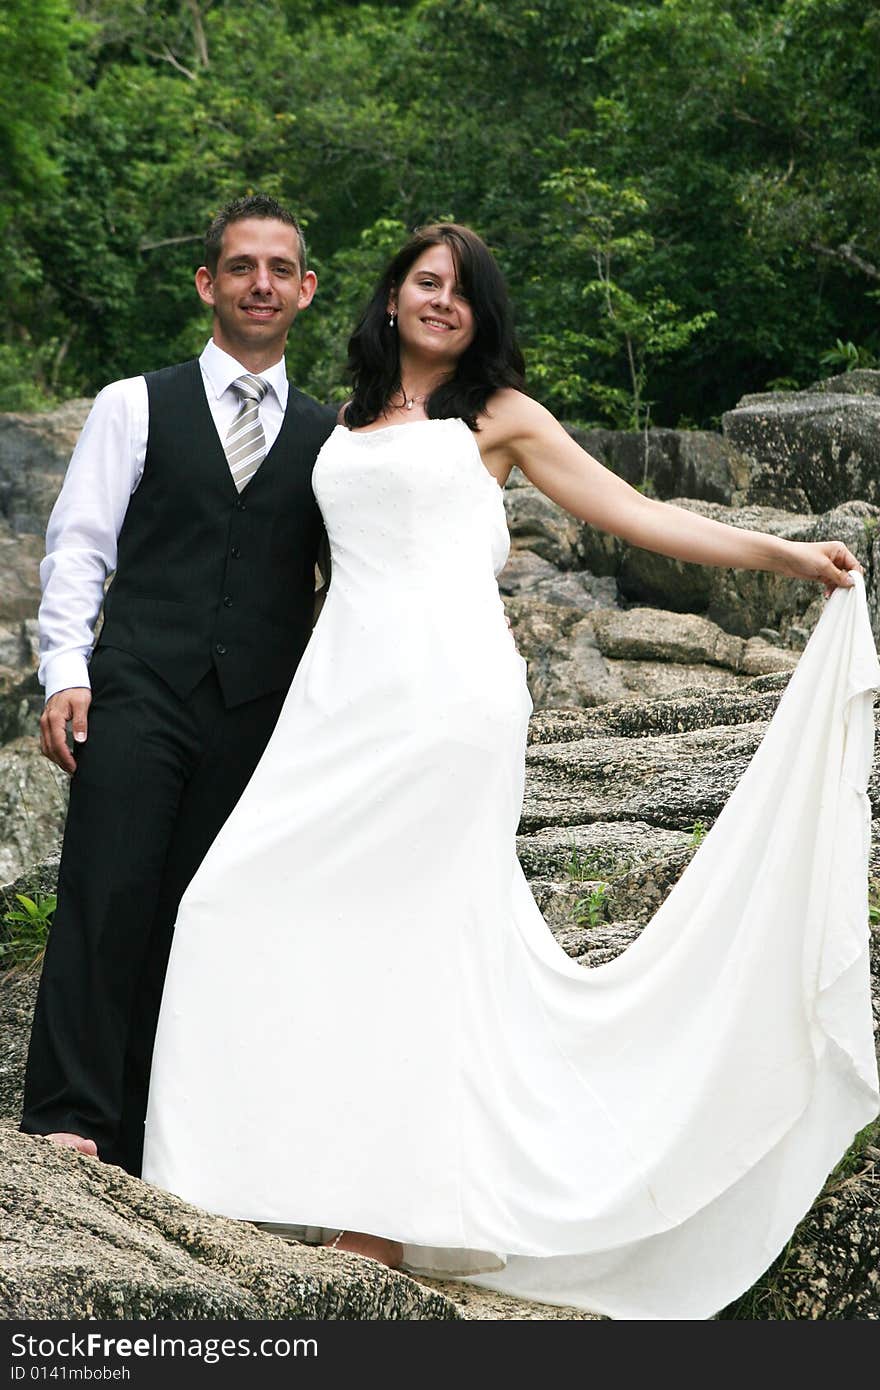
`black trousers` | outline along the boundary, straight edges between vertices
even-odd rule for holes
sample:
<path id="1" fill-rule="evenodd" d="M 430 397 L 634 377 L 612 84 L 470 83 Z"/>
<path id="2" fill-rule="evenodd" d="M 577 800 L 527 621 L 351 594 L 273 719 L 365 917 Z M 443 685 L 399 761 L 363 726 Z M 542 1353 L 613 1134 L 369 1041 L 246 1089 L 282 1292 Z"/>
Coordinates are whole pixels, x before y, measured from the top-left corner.
<path id="1" fill-rule="evenodd" d="M 86 744 L 75 745 L 76 758 L 59 873 L 58 903 L 46 950 L 29 1049 L 21 1130 L 30 1133 L 73 1132 L 96 1141 L 100 1157 L 139 1176 L 152 1050 L 173 928 L 181 896 L 216 835 L 242 793 L 276 724 L 286 693 L 285 689 L 226 710 L 214 671 L 183 701 L 147 666 L 129 653 L 99 644 L 91 662 L 92 700 Z"/>

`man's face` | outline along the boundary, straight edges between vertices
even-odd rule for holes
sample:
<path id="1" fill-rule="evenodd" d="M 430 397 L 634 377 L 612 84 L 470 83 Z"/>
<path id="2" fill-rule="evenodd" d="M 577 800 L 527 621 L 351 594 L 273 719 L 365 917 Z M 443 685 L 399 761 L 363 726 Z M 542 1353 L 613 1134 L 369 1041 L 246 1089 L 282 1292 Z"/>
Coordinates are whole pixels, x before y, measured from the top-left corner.
<path id="1" fill-rule="evenodd" d="M 285 223 L 270 218 L 249 218 L 231 223 L 224 231 L 216 275 L 203 266 L 196 272 L 196 287 L 203 301 L 212 306 L 214 315 L 213 336 L 217 345 L 247 365 L 243 355 L 257 355 L 265 364 L 282 357 L 288 331 L 298 311 L 310 303 L 318 283 L 312 271 L 301 276 L 299 261 L 299 244 L 296 230 Z"/>

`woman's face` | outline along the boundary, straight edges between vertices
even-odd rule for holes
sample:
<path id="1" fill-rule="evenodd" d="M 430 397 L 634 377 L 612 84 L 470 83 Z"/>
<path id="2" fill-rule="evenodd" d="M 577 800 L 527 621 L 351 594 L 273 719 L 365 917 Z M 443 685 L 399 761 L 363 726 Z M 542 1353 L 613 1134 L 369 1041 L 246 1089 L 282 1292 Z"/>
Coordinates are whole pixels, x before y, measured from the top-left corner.
<path id="1" fill-rule="evenodd" d="M 440 362 L 456 361 L 473 341 L 475 330 L 474 314 L 457 277 L 454 259 L 448 245 L 441 243 L 424 251 L 413 264 L 400 286 L 389 298 L 388 311 L 397 313 L 397 326 L 401 347 L 411 355 Z"/>

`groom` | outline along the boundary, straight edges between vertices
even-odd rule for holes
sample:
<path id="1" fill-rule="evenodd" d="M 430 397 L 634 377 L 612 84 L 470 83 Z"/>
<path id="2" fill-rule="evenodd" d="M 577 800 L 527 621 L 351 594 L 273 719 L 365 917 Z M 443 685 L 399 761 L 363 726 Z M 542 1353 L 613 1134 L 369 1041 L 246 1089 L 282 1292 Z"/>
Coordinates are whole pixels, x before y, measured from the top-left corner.
<path id="1" fill-rule="evenodd" d="M 336 415 L 287 383 L 283 354 L 292 320 L 311 303 L 317 285 L 297 220 L 273 199 L 257 194 L 228 204 L 211 225 L 195 289 L 213 312 L 213 336 L 198 359 L 109 385 L 95 400 L 50 519 L 42 578 L 40 677 L 47 697 L 40 723 L 41 751 L 72 776 L 55 915 L 43 967 L 29 1051 L 21 1128 L 139 1173 L 152 1048 L 174 920 L 185 887 L 240 796 L 268 742 L 313 623 L 316 563 L 326 538 L 310 485 L 313 464 Z M 115 570 L 99 639 L 92 650 L 106 574 Z"/>

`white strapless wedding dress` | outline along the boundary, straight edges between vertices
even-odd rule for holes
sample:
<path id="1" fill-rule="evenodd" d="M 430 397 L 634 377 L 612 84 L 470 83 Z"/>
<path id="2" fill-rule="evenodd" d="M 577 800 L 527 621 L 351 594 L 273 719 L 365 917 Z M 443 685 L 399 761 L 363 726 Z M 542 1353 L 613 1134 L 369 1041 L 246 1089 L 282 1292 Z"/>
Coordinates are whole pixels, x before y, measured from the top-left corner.
<path id="1" fill-rule="evenodd" d="M 707 1318 L 751 1285 L 777 1254 L 855 1134 L 879 1111 L 869 1000 L 867 874 L 873 690 L 880 682 L 862 582 L 833 594 L 748 770 L 680 881 L 637 941 L 618 958 L 594 970 L 575 963 L 553 940 L 515 858 L 530 699 L 495 581 L 509 547 L 502 496 L 464 422 L 441 419 L 354 435 L 338 426 L 320 453 L 313 482 L 331 540 L 333 575 L 327 601 L 259 767 L 186 892 L 179 912 L 158 1030 L 146 1127 L 144 1178 L 216 1214 L 292 1226 L 311 1239 L 354 1229 L 402 1241 L 407 1268 L 626 1319 Z"/>

